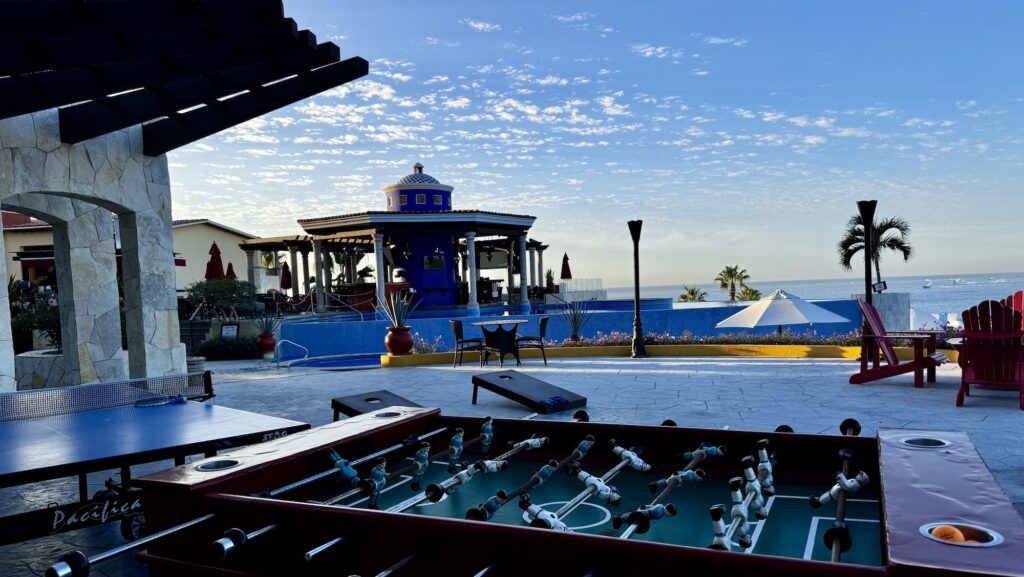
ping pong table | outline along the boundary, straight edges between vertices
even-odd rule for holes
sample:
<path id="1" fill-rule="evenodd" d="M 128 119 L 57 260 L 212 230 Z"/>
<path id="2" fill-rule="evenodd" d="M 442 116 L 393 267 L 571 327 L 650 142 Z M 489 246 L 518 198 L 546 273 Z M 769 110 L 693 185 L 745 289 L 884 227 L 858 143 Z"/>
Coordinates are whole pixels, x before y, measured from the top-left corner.
<path id="1" fill-rule="evenodd" d="M 144 494 L 131 487 L 131 466 L 173 459 L 176 465 L 184 464 L 187 455 L 203 454 L 208 457 L 223 449 L 262 442 L 310 428 L 308 424 L 199 402 L 213 396 L 209 372 L 0 394 L 0 489 L 73 476 L 79 476 L 78 502 L 0 517 L 0 545 L 119 520 L 124 538 L 136 538 L 144 528 Z M 120 483 L 108 479 L 105 489 L 88 496 L 87 473 L 120 468 Z"/>

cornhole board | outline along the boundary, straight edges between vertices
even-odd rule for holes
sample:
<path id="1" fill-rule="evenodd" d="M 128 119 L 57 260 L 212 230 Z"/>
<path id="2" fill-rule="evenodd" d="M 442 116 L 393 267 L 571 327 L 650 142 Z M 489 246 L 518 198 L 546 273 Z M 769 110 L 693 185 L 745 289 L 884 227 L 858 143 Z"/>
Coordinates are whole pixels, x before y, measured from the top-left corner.
<path id="1" fill-rule="evenodd" d="M 350 417 L 377 410 L 384 407 L 394 406 L 417 407 L 422 406 L 387 390 L 380 390 L 370 392 L 336 398 L 332 399 L 333 420 L 338 422 L 341 412 Z"/>
<path id="2" fill-rule="evenodd" d="M 514 370 L 506 370 L 474 375 L 472 379 L 473 385 L 473 404 L 477 403 L 478 391 L 480 387 L 524 405 L 538 413 L 547 414 L 584 407 L 587 403 L 587 398 Z"/>

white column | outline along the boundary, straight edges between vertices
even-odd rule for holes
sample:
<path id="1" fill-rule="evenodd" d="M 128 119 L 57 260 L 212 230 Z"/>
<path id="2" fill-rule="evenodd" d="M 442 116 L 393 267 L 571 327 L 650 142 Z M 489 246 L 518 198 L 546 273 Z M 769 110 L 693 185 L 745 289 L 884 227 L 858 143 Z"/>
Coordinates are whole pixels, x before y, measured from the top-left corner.
<path id="1" fill-rule="evenodd" d="M 316 312 L 323 312 L 325 309 L 325 293 L 323 289 L 323 270 L 322 247 L 322 241 L 318 240 L 313 240 L 314 256 L 315 287 L 316 301 Z"/>
<path id="2" fill-rule="evenodd" d="M 465 236 L 467 243 L 467 258 L 469 261 L 469 275 L 467 280 L 469 291 L 469 296 L 467 306 L 471 309 L 480 309 L 477 298 L 478 272 L 475 242 L 476 232 L 466 232 Z"/>
<path id="3" fill-rule="evenodd" d="M 506 301 L 510 304 L 512 303 L 511 296 L 514 284 L 514 262 L 513 258 L 514 254 L 514 248 L 515 240 L 511 237 L 508 238 L 508 250 L 507 269 L 508 283 L 506 289 Z"/>
<path id="4" fill-rule="evenodd" d="M 530 286 L 532 287 L 537 286 L 537 273 L 535 263 L 535 249 L 532 247 L 528 248 L 529 260 Z"/>
<path id="5" fill-rule="evenodd" d="M 530 313 L 531 309 L 528 293 L 527 268 L 526 258 L 527 248 L 526 250 L 527 236 L 524 234 L 518 237 L 519 266 L 520 272 L 520 312 L 526 314 Z"/>
<path id="6" fill-rule="evenodd" d="M 309 262 L 309 251 L 301 251 L 303 267 L 302 266 L 303 271 L 302 284 L 304 288 L 304 294 L 309 295 L 310 293 L 310 284 L 311 272 Z"/>
<path id="7" fill-rule="evenodd" d="M 292 279 L 292 296 L 296 298 L 299 294 L 299 285 L 297 250 L 294 248 L 289 248 L 291 273 Z"/>
<path id="8" fill-rule="evenodd" d="M 537 265 L 538 273 L 538 286 L 543 287 L 544 290 L 546 290 L 546 285 L 545 274 L 543 263 L 543 248 L 538 248 L 537 251 L 538 267 Z"/>
<path id="9" fill-rule="evenodd" d="M 259 292 L 259 287 L 256 287 L 255 278 L 255 270 L 254 255 L 253 251 L 245 251 L 246 256 L 247 270 L 247 280 L 250 284 L 254 286 L 256 292 Z"/>
<path id="10" fill-rule="evenodd" d="M 9 295 L 6 290 L 0 296 L 0 392 L 11 392 L 17 389 L 12 329 L 11 324 Z M 0 276 L 7 279 L 6 259 L 0 259 Z M 7 255 L 4 236 L 0 233 L 0 249 Z"/>
<path id="11" fill-rule="evenodd" d="M 384 233 L 375 233 L 374 236 L 375 272 L 376 284 L 376 295 L 377 303 L 382 305 L 385 301 L 385 282 L 386 278 L 385 263 L 383 249 Z"/>

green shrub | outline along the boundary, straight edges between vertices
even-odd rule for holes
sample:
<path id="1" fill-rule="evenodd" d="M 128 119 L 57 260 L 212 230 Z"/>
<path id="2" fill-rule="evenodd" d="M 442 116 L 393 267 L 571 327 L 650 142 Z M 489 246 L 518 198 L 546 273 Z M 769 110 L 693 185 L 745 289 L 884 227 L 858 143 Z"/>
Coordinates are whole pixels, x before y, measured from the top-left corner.
<path id="1" fill-rule="evenodd" d="M 230 339 L 216 338 L 204 341 L 196 348 L 196 354 L 210 360 L 222 360 L 255 359 L 263 357 L 255 337 L 240 337 L 242 338 Z"/>
<path id="2" fill-rule="evenodd" d="M 255 288 L 247 281 L 224 279 L 226 280 L 200 281 L 193 283 L 187 287 L 188 293 L 188 299 L 193 306 L 205 305 L 215 310 L 220 309 L 228 313 L 233 309 L 241 313 L 243 309 L 250 310 L 254 307 L 255 297 Z"/>

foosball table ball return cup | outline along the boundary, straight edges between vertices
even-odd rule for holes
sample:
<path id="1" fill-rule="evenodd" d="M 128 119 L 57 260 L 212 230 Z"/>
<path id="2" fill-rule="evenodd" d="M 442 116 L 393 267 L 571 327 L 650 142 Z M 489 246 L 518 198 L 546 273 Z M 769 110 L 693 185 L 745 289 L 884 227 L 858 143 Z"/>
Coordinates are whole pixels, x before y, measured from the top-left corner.
<path id="1" fill-rule="evenodd" d="M 920 526 L 921 535 L 934 541 L 949 545 L 967 547 L 993 547 L 1000 544 L 1004 541 L 1004 537 L 996 531 L 978 525 L 951 521 L 947 522 L 933 522 Z"/>

